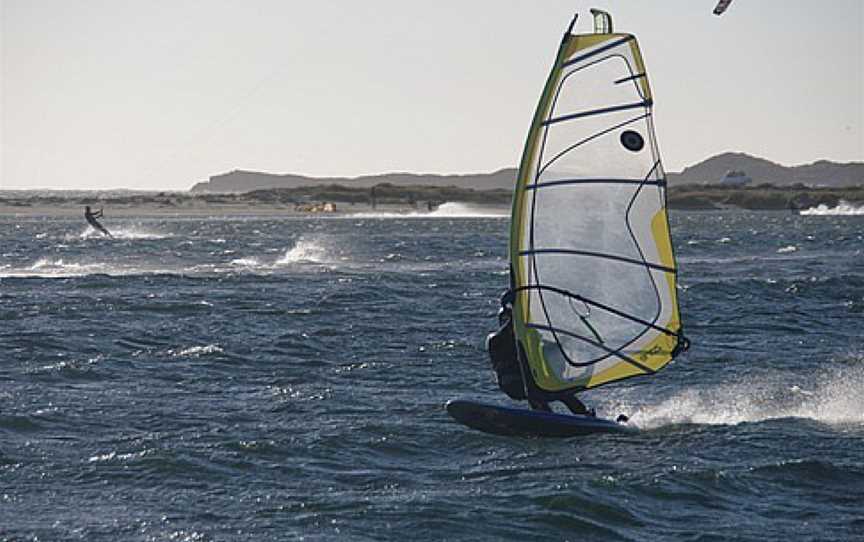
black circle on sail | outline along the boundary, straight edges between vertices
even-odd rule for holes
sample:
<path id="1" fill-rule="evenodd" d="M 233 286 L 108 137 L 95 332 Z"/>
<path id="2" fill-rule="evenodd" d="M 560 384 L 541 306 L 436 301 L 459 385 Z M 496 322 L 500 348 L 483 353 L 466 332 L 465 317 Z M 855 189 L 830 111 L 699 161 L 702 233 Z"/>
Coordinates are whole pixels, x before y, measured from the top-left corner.
<path id="1" fill-rule="evenodd" d="M 620 137 L 620 141 L 625 148 L 633 152 L 638 152 L 644 148 L 644 138 L 638 133 L 631 130 L 625 130 Z"/>

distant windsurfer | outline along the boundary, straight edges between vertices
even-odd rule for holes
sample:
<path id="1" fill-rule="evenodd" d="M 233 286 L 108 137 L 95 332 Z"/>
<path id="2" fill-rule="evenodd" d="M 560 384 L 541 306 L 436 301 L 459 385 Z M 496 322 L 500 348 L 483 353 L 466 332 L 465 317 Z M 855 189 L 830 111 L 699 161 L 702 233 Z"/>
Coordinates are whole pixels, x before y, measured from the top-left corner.
<path id="1" fill-rule="evenodd" d="M 102 207 L 98 212 L 92 212 L 90 206 L 85 206 L 84 216 L 87 222 L 96 230 L 100 232 L 105 236 L 112 237 L 111 233 L 103 226 L 97 221 L 97 218 L 102 218 L 104 215 Z"/>
<path id="2" fill-rule="evenodd" d="M 527 400 L 532 409 L 551 412 L 548 399 L 532 391 L 536 390 L 529 368 L 525 367 L 518 354 L 516 338 L 513 330 L 512 311 L 512 305 L 515 298 L 515 294 L 512 289 L 505 292 L 501 299 L 501 307 L 498 314 L 500 329 L 487 337 L 486 343 L 493 368 L 496 372 L 499 388 L 513 400 Z M 562 401 L 573 414 L 595 416 L 594 409 L 589 410 L 583 402 L 576 397 L 575 393 L 555 395 L 552 400 Z"/>

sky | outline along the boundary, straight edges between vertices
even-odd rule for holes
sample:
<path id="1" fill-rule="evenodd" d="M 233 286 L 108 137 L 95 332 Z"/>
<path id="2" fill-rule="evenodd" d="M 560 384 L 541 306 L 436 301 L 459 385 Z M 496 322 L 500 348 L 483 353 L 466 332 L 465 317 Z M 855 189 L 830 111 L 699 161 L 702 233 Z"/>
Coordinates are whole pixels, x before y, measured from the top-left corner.
<path id="1" fill-rule="evenodd" d="M 724 151 L 744 152 L 790 166 L 823 159 L 844 162 L 864 160 L 864 3 L 860 0 L 735 0 L 722 18 L 711 14 L 716 0 L 440 0 L 436 2 L 269 0 L 0 0 L 0 189 L 90 189 L 185 190 L 210 176 L 238 169 L 317 176 L 356 176 L 389 172 L 440 173 L 489 172 L 518 164 L 528 127 L 561 36 L 574 12 L 582 13 L 576 30 L 591 33 L 590 6 L 610 11 L 617 31 L 635 33 L 639 39 L 654 92 L 657 135 L 666 171 L 676 171 Z"/>

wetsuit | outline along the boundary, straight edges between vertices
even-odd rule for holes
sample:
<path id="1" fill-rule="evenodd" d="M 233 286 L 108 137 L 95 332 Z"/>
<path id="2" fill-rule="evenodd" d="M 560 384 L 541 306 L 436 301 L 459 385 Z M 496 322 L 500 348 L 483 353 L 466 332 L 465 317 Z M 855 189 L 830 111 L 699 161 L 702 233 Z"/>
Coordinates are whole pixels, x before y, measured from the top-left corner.
<path id="1" fill-rule="evenodd" d="M 94 213 L 91 211 L 89 206 L 86 205 L 84 215 L 86 220 L 92 227 L 98 231 L 100 231 L 103 235 L 111 237 L 110 232 L 99 223 L 96 219 L 102 217 L 103 213 L 101 209 L 98 212 Z"/>
<path id="2" fill-rule="evenodd" d="M 503 306 L 499 312 L 499 329 L 487 337 L 487 349 L 490 355 L 491 362 L 496 374 L 499 387 L 511 398 L 517 400 L 523 400 L 527 399 L 524 381 L 518 359 L 516 343 L 512 321 L 512 309 L 508 306 Z"/>
<path id="3" fill-rule="evenodd" d="M 528 393 L 528 389 L 536 390 L 536 386 L 531 378 L 530 369 L 521 367 L 512 319 L 512 304 L 514 295 L 511 289 L 502 296 L 502 306 L 499 312 L 499 329 L 487 337 L 486 345 L 489 353 L 491 362 L 496 374 L 499 388 L 513 400 L 528 400 L 530 407 L 535 410 L 552 411 L 546 399 L 540 397 L 538 393 Z M 562 401 L 572 413 L 584 415 L 594 415 L 593 409 L 589 410 L 574 394 L 562 394 L 554 396 L 554 400 Z"/>

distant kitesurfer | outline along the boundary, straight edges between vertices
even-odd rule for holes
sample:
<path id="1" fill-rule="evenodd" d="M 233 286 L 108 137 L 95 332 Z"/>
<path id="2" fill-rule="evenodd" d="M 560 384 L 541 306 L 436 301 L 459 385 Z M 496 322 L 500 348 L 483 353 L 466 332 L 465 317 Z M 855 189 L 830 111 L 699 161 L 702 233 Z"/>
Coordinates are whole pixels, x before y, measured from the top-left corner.
<path id="1" fill-rule="evenodd" d="M 513 330 L 512 311 L 512 305 L 515 298 L 515 293 L 512 289 L 505 292 L 501 299 L 501 307 L 498 314 L 500 329 L 487 337 L 486 345 L 488 350 L 493 368 L 496 372 L 499 388 L 513 400 L 527 400 L 532 409 L 550 412 L 549 400 L 558 400 L 565 404 L 572 413 L 582 415 L 595 416 L 594 410 L 589 408 L 572 393 L 557 395 L 553 398 L 541 397 L 537 391 L 529 368 L 524 366 L 518 354 L 516 337 Z"/>
<path id="2" fill-rule="evenodd" d="M 96 212 L 92 212 L 90 206 L 85 206 L 84 216 L 88 223 L 96 230 L 100 232 L 105 236 L 112 237 L 109 231 L 100 224 L 96 219 L 103 217 L 103 208 Z"/>

